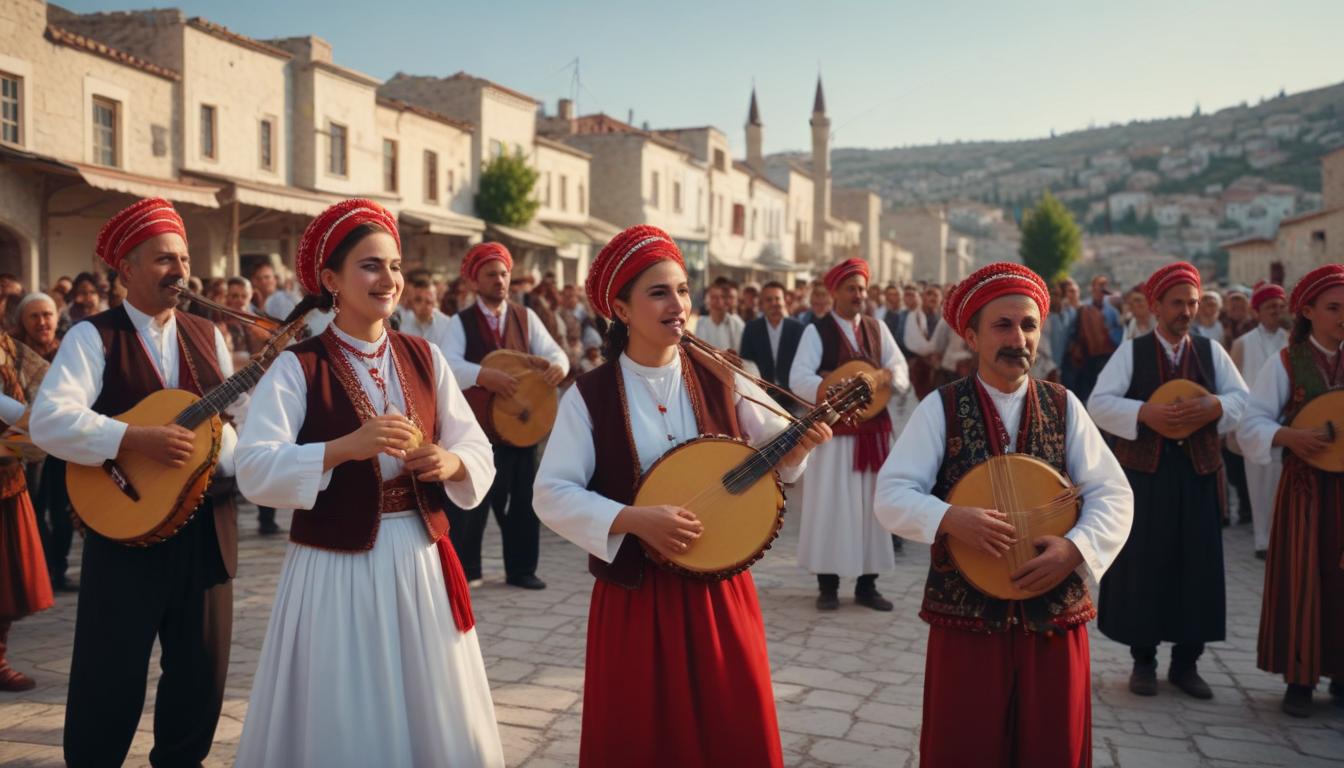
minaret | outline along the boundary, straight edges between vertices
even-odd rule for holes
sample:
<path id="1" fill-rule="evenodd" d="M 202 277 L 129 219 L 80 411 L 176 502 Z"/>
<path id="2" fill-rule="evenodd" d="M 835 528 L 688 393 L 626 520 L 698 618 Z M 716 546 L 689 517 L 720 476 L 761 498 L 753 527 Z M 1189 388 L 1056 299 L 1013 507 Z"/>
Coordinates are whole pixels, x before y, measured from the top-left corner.
<path id="1" fill-rule="evenodd" d="M 748 165 L 758 172 L 764 172 L 764 165 L 762 148 L 763 138 L 763 127 L 760 118 L 755 89 L 753 85 L 749 109 L 749 113 L 745 127 L 746 141 L 746 161 Z"/>
<path id="2" fill-rule="evenodd" d="M 830 122 L 825 113 L 825 106 L 822 82 L 819 74 L 817 82 L 814 106 L 810 122 L 812 133 L 812 162 L 814 189 L 814 204 L 812 238 L 813 258 L 824 264 L 830 260 L 826 252 L 826 241 L 827 223 L 831 209 L 830 202 L 831 190 L 829 168 L 829 144 Z"/>

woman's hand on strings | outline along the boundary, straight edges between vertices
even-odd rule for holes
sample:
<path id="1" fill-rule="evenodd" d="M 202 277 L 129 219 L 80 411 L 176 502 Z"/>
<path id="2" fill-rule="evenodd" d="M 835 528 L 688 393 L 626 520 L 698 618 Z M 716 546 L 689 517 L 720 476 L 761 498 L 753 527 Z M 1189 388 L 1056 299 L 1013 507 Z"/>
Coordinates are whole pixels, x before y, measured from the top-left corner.
<path id="1" fill-rule="evenodd" d="M 703 533 L 703 525 L 691 510 L 671 505 L 651 506 L 628 506 L 621 510 L 611 528 L 611 533 L 632 533 L 666 557 L 683 555 Z"/>
<path id="2" fill-rule="evenodd" d="M 324 469 L 330 469 L 339 464 L 348 461 L 369 460 L 383 453 L 398 459 L 404 459 L 408 450 L 417 445 L 420 436 L 413 424 L 403 415 L 394 413 L 374 417 L 363 423 L 357 430 L 327 444 Z"/>
<path id="3" fill-rule="evenodd" d="M 1009 576 L 1016 588 L 1026 592 L 1042 592 L 1052 588 L 1061 582 L 1084 562 L 1082 555 L 1075 544 L 1067 538 L 1055 536 L 1043 536 L 1032 541 L 1039 554 Z"/>
<path id="4" fill-rule="evenodd" d="M 831 427 L 823 422 L 817 422 L 812 425 L 803 435 L 799 442 L 781 461 L 781 465 L 787 467 L 795 467 L 802 463 L 810 452 L 819 445 L 831 439 L 833 434 Z"/>
<path id="5" fill-rule="evenodd" d="M 1276 432 L 1272 444 L 1285 447 L 1300 457 L 1309 458 L 1318 454 L 1327 449 L 1330 444 L 1328 440 L 1321 430 L 1286 427 L 1282 427 Z"/>
<path id="6" fill-rule="evenodd" d="M 991 556 L 998 558 L 1016 542 L 1016 530 L 1007 520 L 1007 515 L 996 510 L 961 506 L 951 506 L 947 510 L 939 527 L 938 531 L 949 535 Z"/>
<path id="7" fill-rule="evenodd" d="M 438 483 L 461 480 L 466 473 L 460 457 L 436 444 L 426 444 L 405 453 L 405 468 L 420 481 Z"/>

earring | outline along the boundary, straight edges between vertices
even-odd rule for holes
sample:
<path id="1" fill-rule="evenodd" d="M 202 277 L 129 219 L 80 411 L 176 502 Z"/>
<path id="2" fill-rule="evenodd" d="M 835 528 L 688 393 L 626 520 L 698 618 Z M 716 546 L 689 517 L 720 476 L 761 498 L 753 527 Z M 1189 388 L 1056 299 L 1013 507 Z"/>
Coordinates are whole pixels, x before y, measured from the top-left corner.
<path id="1" fill-rule="evenodd" d="M 332 291 L 332 308 L 333 316 L 340 314 L 340 308 L 338 304 L 339 291 Z"/>

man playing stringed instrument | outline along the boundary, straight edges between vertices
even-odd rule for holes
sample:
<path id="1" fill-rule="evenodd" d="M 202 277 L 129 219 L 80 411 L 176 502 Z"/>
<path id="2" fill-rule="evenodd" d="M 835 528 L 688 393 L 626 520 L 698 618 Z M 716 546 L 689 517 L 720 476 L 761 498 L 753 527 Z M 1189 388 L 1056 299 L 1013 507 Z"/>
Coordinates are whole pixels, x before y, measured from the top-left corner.
<path id="1" fill-rule="evenodd" d="M 72 766 L 118 764 L 125 758 L 143 709 L 148 664 L 156 635 L 162 652 L 150 762 L 155 765 L 196 765 L 208 754 L 222 705 L 232 623 L 232 578 L 237 559 L 236 516 L 232 509 L 216 509 L 208 494 L 193 518 L 173 538 L 147 548 L 120 544 L 89 531 L 85 539 L 65 726 L 65 760 Z M 179 311 L 176 284 L 191 275 L 184 222 L 166 199 L 140 200 L 111 218 L 99 233 L 95 253 L 118 274 L 128 293 L 121 305 L 75 324 L 64 338 L 36 400 L 30 420 L 30 437 L 45 451 L 71 463 L 96 466 L 126 450 L 140 452 L 169 467 L 181 467 L 193 451 L 192 432 L 181 426 L 133 426 L 111 419 L 160 389 L 182 388 L 199 395 L 218 385 L 234 371 L 224 338 L 211 321 Z M 232 475 L 235 434 L 226 424 L 216 475 Z"/>
<path id="2" fill-rule="evenodd" d="M 1344 704 L 1344 474 L 1319 469 L 1306 462 L 1330 448 L 1329 434 L 1293 426 L 1295 417 L 1315 398 L 1344 386 L 1344 265 L 1330 264 L 1309 272 L 1292 291 L 1290 308 L 1296 319 L 1289 346 L 1266 362 L 1255 379 L 1245 418 L 1238 430 L 1238 439 L 1248 461 L 1262 466 L 1274 460 L 1273 448 L 1283 448 L 1282 473 L 1272 517 L 1259 634 L 1257 667 L 1283 675 L 1287 685 L 1281 709 L 1296 718 L 1310 716 L 1313 691 L 1322 676 L 1332 676 L 1329 692 L 1336 701 Z"/>
<path id="3" fill-rule="evenodd" d="M 896 568 L 891 538 L 872 515 L 873 489 L 877 474 L 890 449 L 892 434 L 890 414 L 885 408 L 873 418 L 855 425 L 836 425 L 834 441 L 819 447 L 803 485 L 801 530 L 798 547 L 798 565 L 818 575 L 819 596 L 816 603 L 818 610 L 835 610 L 839 607 L 838 592 L 840 577 L 857 578 L 855 602 L 878 611 L 890 611 L 894 606 L 875 588 L 878 575 Z M 825 375 L 851 360 L 861 359 L 871 363 L 876 386 L 902 392 L 910 386 L 907 365 L 886 325 L 862 314 L 869 275 L 868 263 L 854 257 L 830 269 L 824 280 L 834 300 L 834 311 L 810 324 L 803 332 L 788 379 L 791 390 L 806 401 L 821 401 L 827 393 L 818 391 Z"/>
<path id="4" fill-rule="evenodd" d="M 1039 277 L 1020 265 L 1000 263 L 984 267 L 958 285 L 945 303 L 944 318 L 977 356 L 978 374 L 944 386 L 918 406 L 878 476 L 875 515 L 894 534 L 933 545 L 921 617 L 930 625 L 925 678 L 921 766 L 1089 765 L 1091 760 L 1089 641 L 1085 625 L 1095 614 L 1082 574 L 1100 578 L 1123 545 L 1132 518 L 1132 496 L 1120 468 L 1077 398 L 1059 385 L 1028 376 L 1050 303 L 1048 288 Z M 1010 575 L 1014 587 L 1041 595 L 1020 601 L 994 598 L 973 586 L 949 556 L 949 537 L 1002 559 L 1020 534 L 1003 511 L 950 505 L 945 500 L 961 478 L 992 457 L 1021 452 L 1047 463 L 1076 487 L 1083 504 L 1075 526 L 1062 536 L 1033 537 L 1029 544 L 1039 553 Z M 974 735 L 968 736 L 967 723 L 975 723 Z"/>
<path id="5" fill-rule="evenodd" d="M 1134 665 L 1129 687 L 1135 694 L 1149 696 L 1157 694 L 1156 657 L 1159 642 L 1174 642 L 1168 679 L 1188 695 L 1207 700 L 1213 693 L 1195 667 L 1206 642 L 1225 638 L 1225 601 L 1221 522 L 1222 458 L 1218 436 L 1236 427 L 1244 410 L 1247 391 L 1243 380 L 1222 345 L 1189 333 L 1200 299 L 1200 274 L 1193 265 L 1179 261 L 1155 271 L 1144 288 L 1158 323 L 1155 331 L 1123 342 L 1099 376 L 1087 407 L 1098 426 L 1115 436 L 1114 450 L 1135 494 L 1135 514 L 1132 535 L 1100 587 L 1098 627 L 1107 637 L 1130 646 Z M 1211 394 L 1167 404 L 1148 402 L 1161 385 L 1179 379 L 1190 380 Z M 1190 437 L 1175 440 L 1164 435 L 1184 433 Z"/>
<path id="6" fill-rule="evenodd" d="M 468 511 L 449 505 L 450 536 L 470 582 L 481 580 L 481 551 L 483 534 L 491 509 L 500 527 L 507 584 L 527 589 L 545 589 L 545 583 L 536 576 L 540 525 L 533 507 L 532 488 L 536 473 L 536 446 L 517 447 L 503 442 L 490 427 L 490 395 L 511 398 L 518 390 L 518 380 L 504 371 L 479 365 L 487 354 L 501 348 L 532 355 L 547 384 L 557 387 L 568 373 L 569 361 L 566 352 L 555 342 L 534 310 L 508 299 L 513 261 L 507 247 L 496 242 L 485 242 L 472 247 L 463 259 L 462 275 L 474 284 L 478 301 L 450 318 L 443 354 L 494 448 L 495 480 L 484 503 Z"/>

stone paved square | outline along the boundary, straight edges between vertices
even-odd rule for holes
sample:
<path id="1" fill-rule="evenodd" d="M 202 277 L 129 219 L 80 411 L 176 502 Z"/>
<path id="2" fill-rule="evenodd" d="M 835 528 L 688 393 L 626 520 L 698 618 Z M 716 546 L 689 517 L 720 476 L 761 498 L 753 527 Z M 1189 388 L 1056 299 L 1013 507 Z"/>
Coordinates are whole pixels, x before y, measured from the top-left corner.
<path id="1" fill-rule="evenodd" d="M 795 566 L 798 518 L 791 512 L 777 544 L 754 569 L 766 625 L 786 764 L 792 766 L 916 766 L 926 631 L 917 614 L 928 557 L 925 547 L 907 546 L 894 573 L 881 577 L 879 587 L 897 606 L 891 614 L 874 613 L 843 598 L 841 610 L 824 616 L 813 609 L 815 579 Z M 1330 703 L 1320 687 L 1312 719 L 1296 720 L 1280 713 L 1281 680 L 1255 669 L 1255 647 L 1263 569 L 1252 557 L 1249 525 L 1225 529 L 1229 639 L 1209 646 L 1200 669 L 1216 693 L 1209 703 L 1188 698 L 1162 680 L 1160 696 L 1144 700 L 1127 692 L 1129 661 L 1126 649 L 1092 631 L 1094 765 L 1130 768 L 1185 766 L 1344 766 L 1344 709 Z M 526 592 L 504 586 L 498 529 L 492 523 L 486 537 L 486 583 L 472 595 L 508 765 L 540 768 L 577 763 L 587 608 L 591 584 L 584 553 L 543 528 L 540 576 L 550 584 L 546 591 Z M 37 690 L 0 697 L 0 766 L 59 766 L 66 683 L 74 622 L 75 596 L 60 594 L 56 608 L 17 623 L 12 633 L 12 663 L 39 679 Z M 232 765 L 285 547 L 285 539 L 256 536 L 254 509 L 247 505 L 241 514 L 240 577 L 236 583 L 234 640 L 224 712 L 207 766 Z M 127 764 L 145 765 L 149 748 L 155 661 L 144 716 Z"/>

